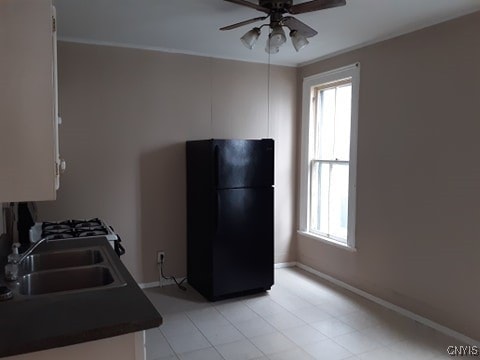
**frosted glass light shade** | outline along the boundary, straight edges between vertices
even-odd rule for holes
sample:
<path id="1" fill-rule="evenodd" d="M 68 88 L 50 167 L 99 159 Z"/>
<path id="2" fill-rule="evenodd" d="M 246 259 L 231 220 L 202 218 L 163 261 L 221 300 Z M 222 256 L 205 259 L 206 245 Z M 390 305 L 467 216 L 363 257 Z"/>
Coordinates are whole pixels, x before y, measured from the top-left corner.
<path id="1" fill-rule="evenodd" d="M 273 27 L 271 34 L 269 36 L 269 46 L 272 47 L 279 47 L 285 43 L 286 42 L 286 38 L 285 33 L 283 29 L 280 25 L 276 25 L 278 26 Z"/>
<path id="2" fill-rule="evenodd" d="M 279 52 L 279 47 L 273 47 L 269 46 L 268 41 L 267 39 L 267 45 L 265 49 L 266 52 L 270 54 L 275 54 Z"/>
<path id="3" fill-rule="evenodd" d="M 290 32 L 290 36 L 292 41 L 292 43 L 296 51 L 298 52 L 303 48 L 309 44 L 309 42 L 305 36 L 301 35 L 298 31 L 294 30 Z"/>
<path id="4" fill-rule="evenodd" d="M 259 37 L 261 32 L 259 28 L 255 27 L 249 31 L 241 37 L 241 41 L 245 47 L 246 47 L 251 50 L 253 49 Z"/>

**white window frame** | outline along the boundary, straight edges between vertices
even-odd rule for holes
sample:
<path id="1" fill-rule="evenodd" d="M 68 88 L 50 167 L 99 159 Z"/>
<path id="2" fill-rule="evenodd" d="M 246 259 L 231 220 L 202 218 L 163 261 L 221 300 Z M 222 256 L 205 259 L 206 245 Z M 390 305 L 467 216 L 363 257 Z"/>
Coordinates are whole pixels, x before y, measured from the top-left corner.
<path id="1" fill-rule="evenodd" d="M 357 159 L 358 117 L 359 90 L 360 78 L 360 63 L 356 63 L 351 65 L 319 74 L 304 78 L 303 83 L 302 108 L 302 126 L 300 178 L 299 225 L 299 234 L 343 248 L 355 251 L 356 204 L 356 181 Z M 310 207 L 310 189 L 311 169 L 310 164 L 314 154 L 313 131 L 314 126 L 310 120 L 314 112 L 312 105 L 313 101 L 312 89 L 324 84 L 341 80 L 342 79 L 351 78 L 352 84 L 351 122 L 350 145 L 349 173 L 348 206 L 347 244 L 329 237 L 320 235 L 309 231 Z"/>

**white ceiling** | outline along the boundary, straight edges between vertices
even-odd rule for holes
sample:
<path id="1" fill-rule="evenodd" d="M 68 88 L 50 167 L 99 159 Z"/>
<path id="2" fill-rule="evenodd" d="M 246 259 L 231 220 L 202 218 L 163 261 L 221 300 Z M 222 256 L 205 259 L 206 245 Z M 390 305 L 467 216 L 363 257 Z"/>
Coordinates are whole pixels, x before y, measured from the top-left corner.
<path id="1" fill-rule="evenodd" d="M 89 43 L 107 44 L 167 51 L 257 62 L 268 62 L 268 55 L 264 50 L 267 35 L 264 29 L 255 49 L 251 50 L 244 47 L 238 39 L 255 25 L 248 25 L 231 31 L 218 31 L 220 27 L 262 15 L 259 11 L 220 0 L 54 0 L 58 14 L 59 39 Z M 310 39 L 310 45 L 297 53 L 289 41 L 282 46 L 278 54 L 271 55 L 271 63 L 284 65 L 295 66 L 350 49 L 389 38 L 479 10 L 480 0 L 347 0 L 347 6 L 294 16 L 318 31 L 318 35 Z M 294 1 L 294 5 L 307 0 Z"/>

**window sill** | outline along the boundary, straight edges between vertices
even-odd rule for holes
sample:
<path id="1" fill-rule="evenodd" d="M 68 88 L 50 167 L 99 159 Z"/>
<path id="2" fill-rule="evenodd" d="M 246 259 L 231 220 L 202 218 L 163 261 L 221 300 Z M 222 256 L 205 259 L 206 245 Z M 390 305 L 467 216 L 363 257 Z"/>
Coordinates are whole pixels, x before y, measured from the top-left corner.
<path id="1" fill-rule="evenodd" d="M 300 230 L 298 230 L 297 233 L 303 236 L 322 242 L 326 244 L 352 252 L 356 252 L 357 251 L 355 247 L 352 247 L 344 243 L 340 242 L 324 237 L 308 232 Z"/>

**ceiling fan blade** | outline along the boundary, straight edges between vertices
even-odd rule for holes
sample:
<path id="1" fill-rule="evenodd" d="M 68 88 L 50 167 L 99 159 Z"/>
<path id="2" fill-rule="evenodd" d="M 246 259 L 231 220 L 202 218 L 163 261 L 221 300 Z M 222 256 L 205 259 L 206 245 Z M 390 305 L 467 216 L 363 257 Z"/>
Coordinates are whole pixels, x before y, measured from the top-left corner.
<path id="1" fill-rule="evenodd" d="M 267 13 L 270 13 L 270 10 L 257 4 L 255 4 L 245 0 L 223 0 L 225 1 L 233 3 L 240 5 L 246 6 L 254 9 L 260 11 Z"/>
<path id="2" fill-rule="evenodd" d="M 247 20 L 237 23 L 227 26 L 221 28 L 218 30 L 229 30 L 233 29 L 249 24 L 262 20 L 264 20 L 269 17 L 267 16 L 263 17 L 259 17 Z"/>
<path id="3" fill-rule="evenodd" d="M 282 24 L 287 27 L 292 31 L 294 30 L 306 37 L 312 37 L 318 34 L 318 32 L 304 23 L 295 18 L 290 16 L 285 16 L 282 21 Z"/>
<path id="4" fill-rule="evenodd" d="M 298 14 L 316 11 L 346 5 L 346 0 L 314 0 L 306 2 L 290 6 L 287 11 L 292 14 Z"/>

